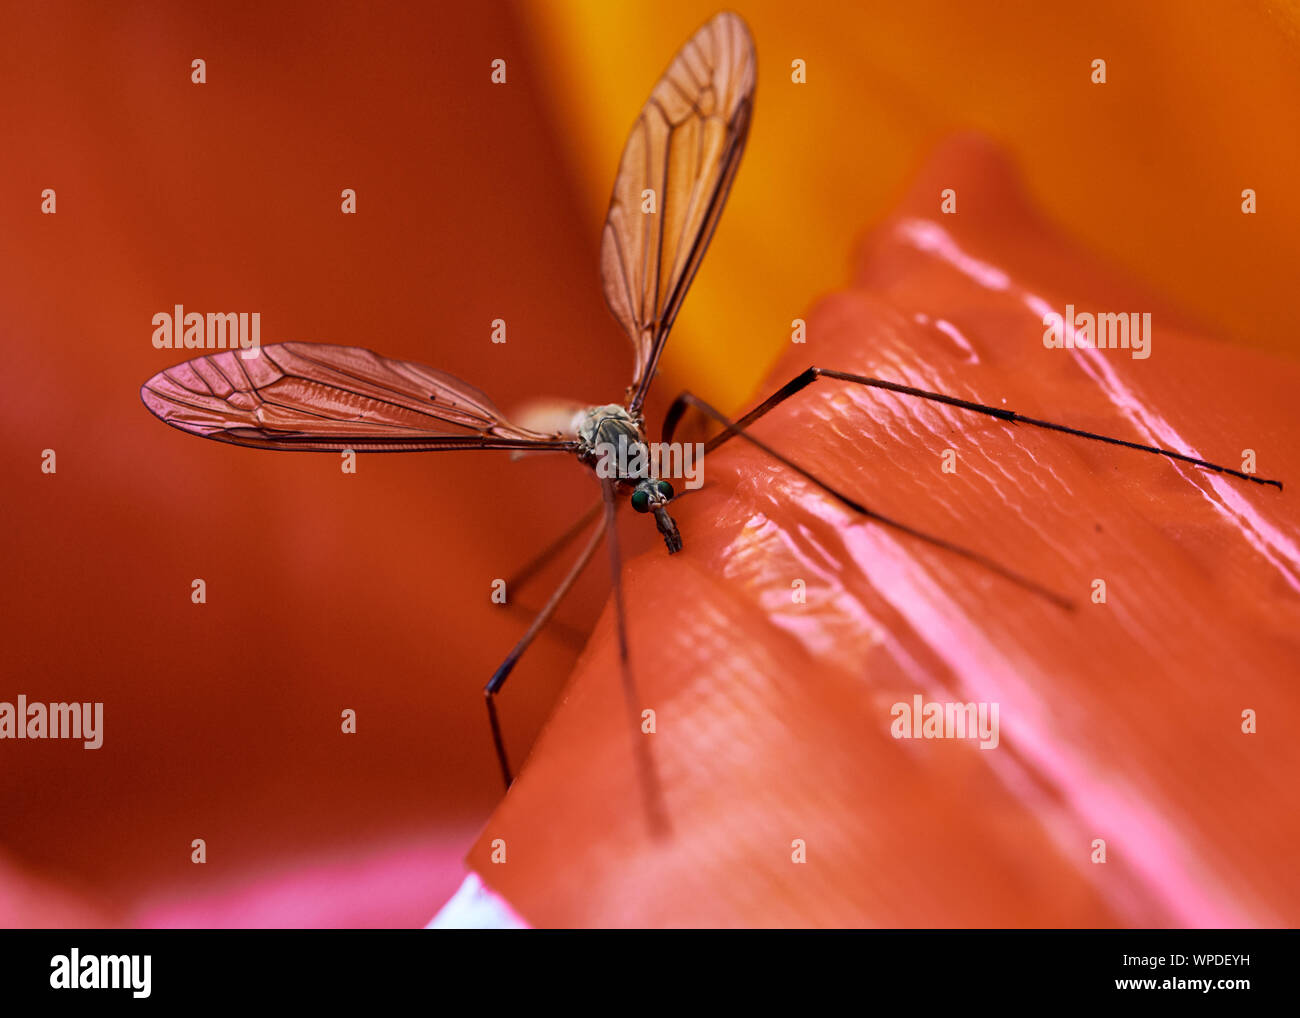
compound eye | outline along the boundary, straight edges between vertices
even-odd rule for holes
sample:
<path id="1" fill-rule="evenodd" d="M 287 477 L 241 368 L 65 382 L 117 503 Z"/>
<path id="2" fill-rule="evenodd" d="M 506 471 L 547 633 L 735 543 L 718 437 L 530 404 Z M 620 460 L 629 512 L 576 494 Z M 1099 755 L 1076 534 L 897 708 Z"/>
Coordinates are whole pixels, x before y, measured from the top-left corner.
<path id="1" fill-rule="evenodd" d="M 644 513 L 648 511 L 649 507 L 649 493 L 642 489 L 637 489 L 632 494 L 630 499 L 633 509 L 639 513 Z"/>
<path id="2" fill-rule="evenodd" d="M 654 483 L 657 490 L 666 498 L 671 500 L 674 496 L 674 490 L 672 485 L 666 480 L 659 480 Z"/>

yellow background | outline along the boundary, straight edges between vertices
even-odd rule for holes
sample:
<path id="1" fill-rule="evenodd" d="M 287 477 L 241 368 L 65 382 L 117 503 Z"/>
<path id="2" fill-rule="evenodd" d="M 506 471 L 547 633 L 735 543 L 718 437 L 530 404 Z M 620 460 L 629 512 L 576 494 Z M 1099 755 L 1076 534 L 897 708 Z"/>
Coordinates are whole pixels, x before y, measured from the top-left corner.
<path id="1" fill-rule="evenodd" d="M 1300 21 L 1294 3 L 1092 2 L 1085 4 L 962 2 L 790 3 L 763 1 L 738 7 L 752 28 L 759 56 L 759 84 L 751 142 L 718 233 L 685 307 L 661 368 L 665 389 L 689 385 L 733 407 L 746 401 L 789 335 L 789 325 L 822 293 L 845 282 L 856 237 L 889 211 L 932 146 L 954 131 L 976 129 L 1000 141 L 1022 170 L 1032 198 L 1047 215 L 1086 246 L 1179 305 L 1228 341 L 1274 351 L 1295 350 L 1294 284 L 1300 204 L 1295 191 L 1300 159 Z M 568 147 L 585 230 L 596 246 L 623 137 L 670 55 L 718 8 L 691 0 L 576 3 L 534 0 L 522 8 L 560 143 Z M 1241 214 L 1241 190 L 1257 191 L 1258 214 Z M 1107 60 L 1107 84 L 1091 83 L 1091 61 Z M 789 80 L 794 58 L 807 62 L 807 85 Z"/>

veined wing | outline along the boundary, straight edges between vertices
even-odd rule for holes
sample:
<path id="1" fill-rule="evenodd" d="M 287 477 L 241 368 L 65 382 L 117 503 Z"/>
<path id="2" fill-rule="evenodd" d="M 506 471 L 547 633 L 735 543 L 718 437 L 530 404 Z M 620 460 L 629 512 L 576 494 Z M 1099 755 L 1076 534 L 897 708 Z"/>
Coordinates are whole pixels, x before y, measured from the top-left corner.
<path id="1" fill-rule="evenodd" d="M 635 371 L 629 408 L 638 412 L 657 366 L 662 348 L 715 229 L 744 148 L 751 119 L 757 62 L 748 28 L 738 15 L 724 11 L 705 24 L 681 49 L 655 87 L 631 131 L 623 153 L 602 238 L 601 269 L 607 303 L 635 345 Z M 653 191 L 656 212 L 644 212 L 647 191 Z"/>
<path id="2" fill-rule="evenodd" d="M 245 360 L 238 351 L 225 351 L 195 358 L 160 372 L 143 385 L 140 396 L 148 409 L 165 422 L 191 434 L 249 447 L 314 451 L 415 451 L 461 449 L 571 449 L 573 441 L 511 425 L 481 391 L 447 374 L 416 363 L 389 359 L 362 348 L 294 342 L 261 347 L 259 356 Z"/>

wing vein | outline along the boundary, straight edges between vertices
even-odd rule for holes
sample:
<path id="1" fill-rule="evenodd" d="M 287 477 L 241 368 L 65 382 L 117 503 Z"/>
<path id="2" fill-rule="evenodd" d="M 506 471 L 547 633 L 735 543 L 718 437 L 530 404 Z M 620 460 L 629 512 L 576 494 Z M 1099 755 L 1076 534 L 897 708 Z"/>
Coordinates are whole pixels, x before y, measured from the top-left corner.
<path id="1" fill-rule="evenodd" d="M 738 165 L 751 122 L 756 60 L 749 31 L 739 16 L 725 11 L 704 25 L 678 52 L 650 94 L 628 137 L 618 169 L 602 238 L 601 266 L 607 304 L 634 346 L 635 366 L 629 409 L 639 412 L 674 321 L 715 230 Z M 654 217 L 633 211 L 647 188 L 659 195 Z"/>

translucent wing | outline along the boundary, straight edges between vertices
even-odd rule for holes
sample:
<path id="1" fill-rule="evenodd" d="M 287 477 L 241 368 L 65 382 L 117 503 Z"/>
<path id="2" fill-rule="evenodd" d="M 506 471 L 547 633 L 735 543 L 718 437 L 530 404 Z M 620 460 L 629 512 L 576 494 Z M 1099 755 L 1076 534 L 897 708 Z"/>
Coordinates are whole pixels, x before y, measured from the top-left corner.
<path id="1" fill-rule="evenodd" d="M 244 359 L 238 351 L 225 351 L 192 359 L 156 374 L 140 389 L 146 407 L 164 422 L 192 434 L 249 447 L 314 451 L 415 451 L 453 449 L 569 449 L 572 441 L 510 425 L 481 391 L 447 374 L 419 364 L 386 358 L 362 348 L 306 343 L 287 343 L 262 347 L 258 358 Z"/>
<path id="2" fill-rule="evenodd" d="M 639 410 L 656 368 L 663 345 L 715 229 L 743 151 L 751 119 L 756 70 L 753 42 L 742 18 L 725 11 L 707 22 L 683 47 L 658 82 L 631 131 L 618 170 L 602 240 L 601 269 L 607 303 L 635 345 L 635 371 L 630 409 Z M 646 207 L 652 190 L 655 212 L 643 211 Z"/>

